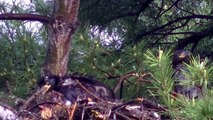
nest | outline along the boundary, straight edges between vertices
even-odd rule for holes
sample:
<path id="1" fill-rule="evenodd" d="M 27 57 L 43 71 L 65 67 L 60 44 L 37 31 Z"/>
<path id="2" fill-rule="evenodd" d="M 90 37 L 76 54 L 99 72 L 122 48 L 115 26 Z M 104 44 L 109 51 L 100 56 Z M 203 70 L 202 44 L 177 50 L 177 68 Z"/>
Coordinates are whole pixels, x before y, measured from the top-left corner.
<path id="1" fill-rule="evenodd" d="M 164 107 L 151 101 L 144 99 L 140 98 L 126 102 L 123 102 L 119 100 L 113 99 L 115 100 L 104 100 L 100 98 L 99 100 L 94 100 L 91 98 L 87 98 L 86 100 L 78 99 L 73 103 L 66 99 L 63 94 L 54 90 L 47 92 L 48 86 L 44 86 L 32 95 L 21 109 L 22 109 L 19 114 L 19 118 L 26 120 L 41 120 L 39 119 L 46 120 L 161 120 L 166 110 Z"/>
<path id="2" fill-rule="evenodd" d="M 24 101 L 18 111 L 14 112 L 11 111 L 7 113 L 8 115 L 3 111 L 10 110 L 9 107 L 2 107 L 2 113 L 5 113 L 3 117 L 7 120 L 69 120 L 158 120 L 165 119 L 164 113 L 167 112 L 166 108 L 160 105 L 148 100 L 141 98 L 139 98 L 125 102 L 115 98 L 113 92 L 108 88 L 104 85 L 97 81 L 86 77 L 54 77 L 56 76 L 46 78 L 41 81 L 42 85 L 27 101 Z M 14 119 L 8 119 L 12 117 Z"/>

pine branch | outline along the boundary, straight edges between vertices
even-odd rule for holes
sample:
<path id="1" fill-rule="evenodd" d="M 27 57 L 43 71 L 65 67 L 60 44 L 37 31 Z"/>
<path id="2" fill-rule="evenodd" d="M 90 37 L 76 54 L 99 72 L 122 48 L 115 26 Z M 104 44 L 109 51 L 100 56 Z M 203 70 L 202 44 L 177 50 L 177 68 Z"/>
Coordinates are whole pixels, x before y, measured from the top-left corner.
<path id="1" fill-rule="evenodd" d="M 17 14 L 8 13 L 4 14 L 0 14 L 0 20 L 17 20 L 26 21 L 24 20 L 33 21 L 38 21 L 44 23 L 50 23 L 51 21 L 52 20 L 48 17 L 40 15 L 32 14 Z"/>

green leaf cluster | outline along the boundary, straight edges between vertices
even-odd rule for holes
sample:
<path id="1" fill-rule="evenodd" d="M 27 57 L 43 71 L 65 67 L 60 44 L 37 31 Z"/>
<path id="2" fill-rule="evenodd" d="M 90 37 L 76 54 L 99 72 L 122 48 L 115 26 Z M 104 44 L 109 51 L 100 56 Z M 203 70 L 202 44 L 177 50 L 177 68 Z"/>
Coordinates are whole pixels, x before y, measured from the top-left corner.
<path id="1" fill-rule="evenodd" d="M 149 50 L 145 53 L 146 59 L 145 63 L 148 65 L 148 70 L 150 71 L 152 82 L 152 86 L 148 88 L 151 94 L 152 95 L 158 99 L 156 100 L 168 107 L 169 113 L 170 116 L 175 119 L 202 120 L 208 120 L 213 119 L 213 109 L 212 94 L 213 94 L 212 90 L 213 68 L 211 64 L 205 59 L 201 60 L 199 56 L 191 58 L 191 62 L 188 64 L 185 63 L 185 68 L 181 70 L 185 78 L 180 84 L 182 86 L 195 86 L 200 88 L 199 97 L 197 98 L 189 98 L 186 96 L 179 94 L 173 94 L 174 86 L 178 84 L 174 81 L 178 81 L 178 76 L 174 76 L 174 71 L 171 64 L 171 53 L 169 50 L 165 51 L 159 50 L 157 55 Z"/>
<path id="2" fill-rule="evenodd" d="M 173 98 L 171 96 L 174 86 L 174 82 L 173 71 L 171 63 L 171 53 L 168 49 L 168 51 L 164 51 L 159 49 L 157 55 L 153 54 L 154 53 L 149 50 L 147 51 L 145 55 L 146 59 L 145 62 L 148 66 L 149 68 L 147 69 L 151 72 L 152 80 L 152 85 L 153 85 L 150 89 L 152 93 L 152 95 L 159 97 L 163 103 L 164 104 L 169 107 L 172 107 L 173 102 Z"/>

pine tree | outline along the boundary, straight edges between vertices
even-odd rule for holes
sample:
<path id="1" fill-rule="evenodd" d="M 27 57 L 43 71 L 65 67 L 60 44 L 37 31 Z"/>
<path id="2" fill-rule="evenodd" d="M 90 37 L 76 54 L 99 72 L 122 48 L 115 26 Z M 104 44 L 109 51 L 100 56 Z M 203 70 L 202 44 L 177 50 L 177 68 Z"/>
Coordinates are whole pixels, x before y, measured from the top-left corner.
<path id="1" fill-rule="evenodd" d="M 171 55 L 172 55 L 170 51 L 165 51 L 159 50 L 157 56 L 152 52 L 149 49 L 145 55 L 146 59 L 145 63 L 147 64 L 152 76 L 152 87 L 150 87 L 150 91 L 152 92 L 154 96 L 157 96 L 159 101 L 163 104 L 168 107 L 169 113 L 174 119 L 179 119 L 208 120 L 213 119 L 213 107 L 212 96 L 213 92 L 212 89 L 213 71 L 213 67 L 208 62 L 207 58 L 201 60 L 199 56 L 196 57 L 192 56 L 189 61 L 189 63 L 183 63 L 183 67 L 179 68 L 182 73 L 180 78 L 180 74 L 175 74 L 175 69 L 172 69 L 172 60 Z M 188 97 L 188 95 L 181 92 L 173 94 L 174 93 L 174 89 L 177 84 L 182 87 L 185 91 L 189 86 L 193 86 L 199 88 L 199 92 L 196 97 Z M 179 79 L 184 77 L 184 81 Z M 195 89 L 190 89 L 193 90 Z"/>

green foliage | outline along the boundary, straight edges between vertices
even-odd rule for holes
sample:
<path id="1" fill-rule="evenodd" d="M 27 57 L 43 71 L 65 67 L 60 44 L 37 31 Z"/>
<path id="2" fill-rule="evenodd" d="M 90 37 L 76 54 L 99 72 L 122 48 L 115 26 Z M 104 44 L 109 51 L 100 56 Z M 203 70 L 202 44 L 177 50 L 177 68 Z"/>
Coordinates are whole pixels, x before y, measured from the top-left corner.
<path id="1" fill-rule="evenodd" d="M 201 94 L 198 99 L 194 98 L 190 99 L 183 95 L 173 96 L 172 94 L 174 85 L 174 81 L 178 79 L 177 76 L 172 77 L 174 73 L 171 64 L 171 52 L 169 51 L 165 51 L 165 52 L 161 50 L 158 51 L 158 55 L 156 55 L 152 52 L 148 50 L 145 55 L 146 59 L 145 63 L 148 65 L 148 69 L 151 73 L 152 81 L 152 85 L 149 89 L 153 95 L 159 98 L 161 98 L 157 100 L 168 107 L 170 116 L 174 118 L 175 119 L 202 120 L 208 120 L 213 119 L 213 115 L 212 117 L 213 111 L 213 105 L 212 98 L 213 94 L 212 89 L 213 69 L 213 67 L 209 65 L 207 59 L 205 59 L 201 61 L 199 56 L 197 57 L 192 57 L 190 64 L 184 64 L 186 65 L 186 69 L 182 69 L 182 71 L 186 79 L 180 84 L 183 86 L 194 85 L 200 88 L 201 92 Z"/>
<path id="2" fill-rule="evenodd" d="M 143 54 L 146 49 L 145 44 L 142 42 L 132 47 L 130 46 L 125 47 L 122 51 L 118 50 L 116 50 L 114 46 L 106 45 L 106 41 L 104 44 L 100 39 L 94 38 L 87 34 L 90 29 L 88 27 L 84 27 L 84 29 L 79 29 L 76 33 L 72 42 L 72 47 L 69 64 L 69 70 L 72 74 L 73 73 L 77 72 L 81 74 L 85 74 L 93 76 L 104 83 L 111 87 L 113 89 L 121 77 L 129 73 L 135 73 L 137 74 L 131 76 L 124 80 L 123 94 L 123 98 L 125 99 L 129 99 L 142 96 L 142 95 L 146 96 L 147 94 L 145 89 L 144 91 L 144 86 L 147 86 L 146 81 L 145 83 L 141 83 L 138 79 L 136 75 L 141 75 L 145 73 L 144 69 L 143 58 L 144 60 L 144 56 Z"/>
<path id="3" fill-rule="evenodd" d="M 186 69 L 182 69 L 182 73 L 183 72 L 186 79 L 186 80 L 181 83 L 183 85 L 191 85 L 195 86 L 193 85 L 199 86 L 206 89 L 208 85 L 210 82 L 210 81 L 213 77 L 213 67 L 211 66 L 207 66 L 207 61 L 208 63 L 207 59 L 205 59 L 202 61 L 201 61 L 199 56 L 197 57 L 192 57 L 191 63 L 189 64 L 184 64 L 186 65 Z"/>
<path id="4" fill-rule="evenodd" d="M 171 20 L 188 15 L 192 12 L 199 14 L 210 14 L 212 6 L 211 0 L 188 2 L 181 1 L 178 5 L 187 11 L 182 10 L 175 7 L 165 12 L 163 15 L 159 16 L 159 8 L 165 11 L 172 5 L 172 1 L 166 1 L 162 8 L 162 1 L 158 0 L 151 3 L 147 9 L 141 11 L 136 16 L 132 15 L 128 16 L 131 11 L 136 11 L 143 7 L 140 3 L 146 0 L 139 0 L 133 1 L 129 0 L 119 1 L 115 1 L 111 4 L 112 1 L 101 0 L 101 2 L 85 0 L 81 2 L 80 17 L 81 25 L 73 37 L 72 45 L 69 64 L 69 73 L 77 73 L 90 75 L 113 88 L 121 78 L 130 73 L 135 73 L 125 78 L 122 95 L 124 100 L 134 99 L 132 98 L 142 97 L 155 99 L 169 108 L 169 114 L 175 119 L 212 119 L 213 111 L 212 93 L 213 71 L 212 64 L 206 60 L 208 59 L 200 60 L 200 57 L 192 57 L 191 64 L 185 64 L 186 68 L 181 71 L 187 79 L 180 84 L 183 85 L 195 85 L 202 88 L 203 94 L 201 98 L 191 100 L 183 96 L 174 97 L 172 94 L 175 82 L 177 78 L 173 76 L 174 72 L 171 63 L 172 52 L 168 50 L 163 51 L 154 46 L 160 46 L 167 48 L 173 48 L 178 40 L 189 36 L 191 34 L 176 34 L 166 35 L 167 31 L 174 32 L 197 32 L 210 26 L 211 24 L 208 20 L 190 19 L 187 25 L 179 27 L 184 21 L 165 27 L 165 30 L 162 29 L 153 34 L 139 38 L 134 42 L 131 40 L 136 36 L 167 23 Z M 40 73 L 40 69 L 44 61 L 46 52 L 47 32 L 45 28 L 35 25 L 36 31 L 31 27 L 29 22 L 5 21 L 0 23 L 0 43 L 0 87 L 1 91 L 8 91 L 10 87 L 16 96 L 26 97 L 36 85 L 36 81 Z M 33 1 L 33 8 L 18 7 L 10 6 L 2 3 L 0 8 L 1 12 L 24 13 L 33 13 L 50 16 L 51 6 L 54 3 L 47 3 L 42 0 Z M 193 53 L 201 53 L 201 56 L 206 55 L 212 57 L 212 37 L 206 37 L 197 47 Z M 142 77 L 148 73 L 152 76 Z M 171 31 L 169 30 L 178 27 L 180 28 Z M 6 87 L 7 80 L 10 85 Z M 12 10 L 5 10 L 2 8 L 7 8 Z M 146 49 L 151 46 L 151 50 Z M 157 34 L 163 34 L 163 36 Z"/>
<path id="5" fill-rule="evenodd" d="M 176 111 L 176 116 L 174 117 L 181 119 L 185 119 L 192 120 L 190 119 L 197 120 L 209 120 L 213 119 L 213 105 L 212 96 L 213 94 L 212 90 L 207 89 L 202 93 L 204 93 L 202 98 L 200 99 L 190 99 L 192 100 L 182 97 L 178 99 L 179 107 L 179 111 Z"/>
<path id="6" fill-rule="evenodd" d="M 211 38 L 213 32 L 208 28 L 212 28 L 212 19 L 198 18 L 192 18 L 198 15 L 205 15 L 209 17 L 212 15 L 212 11 L 213 5 L 211 0 L 202 0 L 204 1 L 197 0 L 193 1 L 180 0 L 176 1 L 154 0 L 155 1 L 149 0 L 119 0 L 115 1 L 101 0 L 98 1 L 94 0 L 86 1 L 88 0 L 81 0 L 80 18 L 81 22 L 82 20 L 82 25 L 89 24 L 93 28 L 95 28 L 101 31 L 106 31 L 110 34 L 115 34 L 121 38 L 122 42 L 121 47 L 133 45 L 133 46 L 139 42 L 143 41 L 147 47 L 158 47 L 159 45 L 163 48 L 169 48 L 173 49 L 181 40 L 186 38 L 198 32 L 197 36 L 195 38 L 186 40 L 187 45 L 185 48 L 193 50 L 195 54 L 199 53 L 204 56 L 212 57 L 213 48 L 212 50 L 213 41 Z M 188 19 L 181 19 L 187 16 L 193 16 Z M 205 34 L 201 34 L 199 33 L 204 30 L 206 30 Z M 145 2 L 150 2 L 147 7 Z M 164 25 L 168 23 L 172 24 Z M 199 45 L 198 42 L 195 41 L 199 41 Z"/>
<path id="7" fill-rule="evenodd" d="M 30 89 L 36 85 L 36 80 L 38 77 L 40 72 L 40 68 L 43 62 L 45 54 L 45 42 L 40 40 L 41 36 L 36 33 L 32 32 L 30 29 L 20 22 L 11 21 L 10 23 L 9 21 L 4 24 L 1 24 L 1 28 L 2 28 L 0 32 L 1 33 L 0 42 L 1 40 L 0 49 L 1 47 L 0 54 L 1 54 L 0 59 L 0 66 L 1 64 L 0 73 L 0 85 L 1 90 L 12 90 L 11 92 L 15 95 L 23 97 L 26 97 L 29 92 L 31 91 Z M 4 87 L 8 81 L 9 85 L 10 86 Z M 45 32 L 42 30 L 41 28 L 41 32 Z"/>
<path id="8" fill-rule="evenodd" d="M 191 63 L 189 64 L 184 64 L 186 65 L 186 69 L 182 70 L 186 78 L 186 81 L 181 83 L 183 84 L 181 85 L 193 85 L 198 86 L 201 90 L 202 94 L 200 98 L 199 96 L 199 99 L 194 99 L 190 100 L 182 96 L 178 101 L 178 103 L 182 106 L 181 111 L 179 114 L 183 118 L 185 118 L 197 120 L 208 120 L 213 119 L 213 105 L 212 98 L 213 94 L 212 89 L 213 69 L 213 67 L 208 64 L 208 60 L 206 59 L 205 59 L 202 61 L 201 61 L 199 56 L 197 57 L 192 57 Z"/>
<path id="9" fill-rule="evenodd" d="M 32 1 L 35 7 L 34 11 L 32 11 L 38 14 L 50 17 L 52 16 L 52 12 L 54 8 L 54 1 L 49 0 L 51 1 L 38 0 L 34 0 Z"/>
<path id="10" fill-rule="evenodd" d="M 163 103 L 164 104 L 170 108 L 171 108 L 173 103 L 173 99 L 170 94 L 172 93 L 174 85 L 173 70 L 171 64 L 171 52 L 169 51 L 158 50 L 158 55 L 154 55 L 153 52 L 152 52 L 148 50 L 146 54 L 145 55 L 146 58 L 145 62 L 148 66 L 150 68 L 148 68 L 151 73 L 152 78 L 153 78 L 152 84 L 153 86 L 149 89 L 152 91 L 152 95 L 160 97 Z"/>

